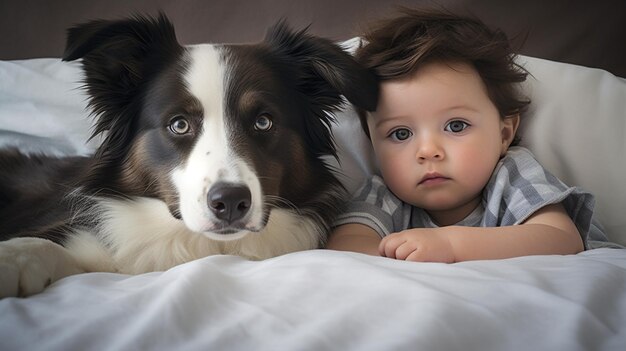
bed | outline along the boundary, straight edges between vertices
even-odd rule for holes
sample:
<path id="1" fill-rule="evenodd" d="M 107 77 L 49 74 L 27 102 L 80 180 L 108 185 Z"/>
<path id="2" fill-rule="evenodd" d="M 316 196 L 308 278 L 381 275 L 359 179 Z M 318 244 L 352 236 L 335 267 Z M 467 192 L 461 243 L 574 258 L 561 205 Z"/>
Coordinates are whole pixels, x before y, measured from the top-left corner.
<path id="1" fill-rule="evenodd" d="M 0 350 L 573 350 L 626 350 L 626 249 L 601 248 L 566 256 L 533 256 L 491 261 L 474 261 L 452 264 L 405 262 L 353 253 L 320 249 L 293 253 L 262 261 L 251 261 L 235 256 L 210 256 L 166 270 L 134 276 L 110 273 L 88 273 L 63 278 L 40 294 L 25 299 L 11 298 L 0 300 Z M 626 190 L 622 184 L 626 173 L 626 79 L 606 70 L 525 55 L 517 60 L 533 74 L 524 88 L 533 101 L 522 130 L 522 144 L 532 150 L 543 165 L 567 183 L 584 187 L 596 195 L 598 216 L 612 242 L 626 246 Z M 5 59 L 0 62 L 0 147 L 15 146 L 27 152 L 40 152 L 57 155 L 90 154 L 99 140 L 86 141 L 91 128 L 83 92 L 79 89 L 80 65 L 53 58 Z M 377 171 L 367 142 L 361 134 L 355 113 L 349 107 L 339 114 L 335 134 L 341 156 L 342 180 L 353 191 L 367 175 Z M 354 47 L 356 39 L 340 42 L 348 50 Z"/>

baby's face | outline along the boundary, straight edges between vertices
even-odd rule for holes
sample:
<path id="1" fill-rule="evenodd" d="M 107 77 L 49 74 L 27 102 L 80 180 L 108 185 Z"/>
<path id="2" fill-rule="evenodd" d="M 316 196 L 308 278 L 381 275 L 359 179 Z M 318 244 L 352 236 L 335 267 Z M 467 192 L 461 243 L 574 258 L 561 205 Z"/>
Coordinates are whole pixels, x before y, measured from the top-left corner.
<path id="1" fill-rule="evenodd" d="M 506 151 L 509 143 L 503 142 L 503 123 L 495 106 L 489 98 L 484 84 L 476 70 L 471 65 L 459 64 L 432 63 L 422 67 L 408 79 L 386 81 L 382 83 L 379 103 L 376 111 L 367 118 L 373 145 L 384 180 L 392 192 L 405 202 L 426 209 L 433 219 L 441 225 L 453 224 L 464 218 L 478 205 L 483 188 L 487 183 L 499 159 Z"/>

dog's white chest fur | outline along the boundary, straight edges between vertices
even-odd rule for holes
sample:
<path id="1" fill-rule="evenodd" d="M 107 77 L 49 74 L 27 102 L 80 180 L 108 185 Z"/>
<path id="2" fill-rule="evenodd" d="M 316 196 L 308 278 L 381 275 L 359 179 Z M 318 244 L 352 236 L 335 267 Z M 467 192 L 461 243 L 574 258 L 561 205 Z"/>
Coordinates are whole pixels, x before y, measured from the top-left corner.
<path id="1" fill-rule="evenodd" d="M 100 202 L 104 220 L 97 228 L 95 233 L 78 231 L 65 245 L 84 269 L 92 271 L 112 271 L 131 274 L 165 270 L 182 263 L 210 255 L 219 254 L 230 254 L 242 256 L 251 259 L 263 259 L 295 251 L 317 248 L 323 234 L 322 230 L 311 220 L 295 214 L 288 210 L 274 209 L 264 230 L 257 233 L 250 233 L 243 238 L 231 241 L 215 241 L 200 233 L 190 231 L 181 221 L 173 218 L 163 202 L 147 198 L 138 198 L 130 201 L 108 200 Z"/>

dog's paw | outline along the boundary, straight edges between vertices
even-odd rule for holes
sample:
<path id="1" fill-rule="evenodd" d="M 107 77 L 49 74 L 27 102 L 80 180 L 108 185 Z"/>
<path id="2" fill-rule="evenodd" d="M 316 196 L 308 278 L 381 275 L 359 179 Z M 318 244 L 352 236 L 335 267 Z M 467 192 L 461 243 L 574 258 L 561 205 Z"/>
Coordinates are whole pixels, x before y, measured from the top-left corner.
<path id="1" fill-rule="evenodd" d="M 65 248 L 48 240 L 36 238 L 16 238 L 0 243 L 0 298 L 14 296 L 29 296 L 40 292 L 53 282 L 66 276 L 82 272 L 75 263 Z"/>

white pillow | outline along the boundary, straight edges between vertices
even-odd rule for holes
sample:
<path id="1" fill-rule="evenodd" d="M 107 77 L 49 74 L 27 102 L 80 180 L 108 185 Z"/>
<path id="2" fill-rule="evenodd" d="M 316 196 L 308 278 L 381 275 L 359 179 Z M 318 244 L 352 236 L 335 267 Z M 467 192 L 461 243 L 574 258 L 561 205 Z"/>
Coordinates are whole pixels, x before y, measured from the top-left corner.
<path id="1" fill-rule="evenodd" d="M 100 142 L 96 140 L 86 143 L 89 136 L 91 125 L 86 108 L 86 97 L 80 87 L 82 76 L 78 62 L 63 62 L 59 59 L 29 59 L 31 60 L 0 61 L 0 147 L 13 146 L 28 152 L 42 152 L 54 155 L 87 154 Z"/>
<path id="2" fill-rule="evenodd" d="M 626 186 L 622 185 L 626 174 L 626 80 L 602 70 L 523 56 L 519 56 L 517 61 L 531 73 L 522 88 L 532 101 L 530 108 L 522 119 L 520 133 L 522 140 L 521 144 L 531 150 L 543 166 L 567 184 L 579 186 L 595 195 L 597 216 L 611 241 L 626 246 Z M 368 140 L 363 134 L 355 112 L 348 108 L 338 116 L 338 127 L 334 133 L 339 149 L 344 183 L 349 190 L 354 191 L 367 176 L 378 171 Z M 358 38 L 341 43 L 346 50 L 352 52 L 359 43 Z"/>
<path id="3" fill-rule="evenodd" d="M 579 186 L 595 195 L 598 218 L 605 229 L 610 240 L 626 246 L 626 188 L 624 184 L 626 173 L 626 79 L 617 77 L 606 71 L 602 70 L 522 56 L 518 60 L 533 76 L 528 79 L 525 88 L 532 101 L 531 107 L 522 123 L 522 144 L 530 149 L 544 166 L 567 184 Z"/>

